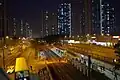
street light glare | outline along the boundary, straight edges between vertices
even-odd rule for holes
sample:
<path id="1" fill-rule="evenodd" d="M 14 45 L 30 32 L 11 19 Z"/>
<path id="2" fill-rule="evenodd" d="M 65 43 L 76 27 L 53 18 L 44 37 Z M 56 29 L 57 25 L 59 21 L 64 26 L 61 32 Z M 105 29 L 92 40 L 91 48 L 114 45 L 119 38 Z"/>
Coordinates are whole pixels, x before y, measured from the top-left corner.
<path id="1" fill-rule="evenodd" d="M 8 37 L 10 36 L 6 36 L 6 39 L 10 38 Z"/>
<path id="2" fill-rule="evenodd" d="M 3 4 L 1 3 L 0 3 L 1 6 Z"/>

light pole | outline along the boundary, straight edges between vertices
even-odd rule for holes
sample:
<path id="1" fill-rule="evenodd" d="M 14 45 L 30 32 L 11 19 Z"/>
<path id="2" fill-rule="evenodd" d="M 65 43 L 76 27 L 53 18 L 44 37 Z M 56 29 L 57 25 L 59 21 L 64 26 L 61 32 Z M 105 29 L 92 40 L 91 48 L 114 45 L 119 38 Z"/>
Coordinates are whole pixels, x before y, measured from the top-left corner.
<path id="1" fill-rule="evenodd" d="M 6 45 L 6 40 L 5 42 L 6 34 L 6 0 L 3 0 L 3 6 L 4 10 L 3 11 L 4 15 L 3 13 L 4 18 L 3 16 L 4 21 L 3 34 L 3 49 L 2 47 L 3 51 L 3 67 L 5 70 L 5 62 L 4 57 L 5 59 L 4 53 L 5 53 L 4 49 Z"/>
<path id="2" fill-rule="evenodd" d="M 91 57 L 92 56 L 88 55 L 88 80 L 91 80 L 91 75 L 90 73 L 91 69 L 90 71 L 91 65 Z"/>

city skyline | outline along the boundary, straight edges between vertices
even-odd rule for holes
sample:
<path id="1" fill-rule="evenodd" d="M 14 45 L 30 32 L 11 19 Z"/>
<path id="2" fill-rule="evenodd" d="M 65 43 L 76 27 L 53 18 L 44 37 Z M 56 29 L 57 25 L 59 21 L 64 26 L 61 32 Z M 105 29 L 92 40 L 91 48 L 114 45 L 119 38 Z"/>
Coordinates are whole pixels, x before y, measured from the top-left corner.
<path id="1" fill-rule="evenodd" d="M 41 23 L 42 23 L 41 19 L 40 15 L 41 16 L 40 14 L 41 10 L 56 11 L 57 11 L 58 5 L 60 4 L 60 0 L 59 1 L 53 0 L 53 3 L 50 2 L 50 1 L 44 0 L 46 1 L 38 1 L 38 4 L 37 2 L 36 4 L 37 1 L 33 1 L 35 3 L 31 3 L 32 1 L 26 2 L 28 1 L 22 2 L 22 0 L 19 4 L 19 6 L 17 6 L 17 4 L 15 4 L 11 6 L 10 6 L 9 10 L 8 10 L 10 14 L 8 15 L 13 16 L 14 16 L 19 19 L 23 18 L 21 19 L 26 20 L 30 23 L 31 27 L 32 25 L 34 35 L 37 36 L 41 33 L 39 33 L 40 31 L 41 26 L 42 28 Z M 107 0 L 105 1 L 109 1 L 110 4 L 114 7 L 115 7 L 115 13 L 117 14 L 115 14 L 117 17 L 116 22 L 117 20 L 116 26 L 119 27 L 119 23 L 117 22 L 119 22 L 118 18 L 119 20 L 118 12 L 119 14 L 118 5 L 116 8 L 115 3 L 116 3 L 114 0 L 114 2 L 111 0 Z M 10 4 L 8 5 L 15 3 L 19 3 L 13 0 L 12 2 L 7 2 Z M 18 14 L 19 11 L 24 11 L 22 12 L 21 12 Z M 40 4 L 42 3 L 42 5 L 38 5 Z M 21 10 L 17 10 L 17 8 L 19 9 Z M 35 9 L 34 10 L 34 11 L 31 10 Z M 77 0 L 80 1 L 82 0 Z M 112 3 L 114 4 L 111 4 Z M 16 6 L 16 9 L 15 7 Z M 48 6 L 50 7 L 47 7 Z M 10 10 L 12 11 L 9 11 Z M 17 15 L 14 15 L 15 14 Z M 27 14 L 29 15 L 26 15 Z M 35 14 L 37 15 L 34 15 Z"/>

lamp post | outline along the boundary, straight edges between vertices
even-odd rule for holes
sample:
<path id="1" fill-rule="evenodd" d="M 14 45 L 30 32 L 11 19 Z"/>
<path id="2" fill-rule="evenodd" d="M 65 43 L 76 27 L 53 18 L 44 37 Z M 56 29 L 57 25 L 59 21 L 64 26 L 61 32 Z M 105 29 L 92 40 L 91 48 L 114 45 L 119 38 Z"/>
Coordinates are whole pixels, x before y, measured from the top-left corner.
<path id="1" fill-rule="evenodd" d="M 77 36 L 78 41 L 80 36 L 78 35 L 77 35 Z"/>
<path id="2" fill-rule="evenodd" d="M 3 0 L 3 6 L 4 10 L 3 11 L 4 15 L 3 13 L 4 18 L 3 16 L 4 21 L 3 34 L 3 49 L 2 47 L 3 51 L 2 49 L 3 53 L 3 67 L 5 70 L 5 62 L 4 57 L 5 59 L 4 53 L 5 53 L 4 49 L 6 45 L 6 40 L 5 42 L 6 34 L 6 0 Z"/>
<path id="3" fill-rule="evenodd" d="M 91 57 L 92 56 L 88 55 L 88 80 L 91 80 L 91 75 L 90 73 L 91 69 L 90 71 L 91 65 Z"/>

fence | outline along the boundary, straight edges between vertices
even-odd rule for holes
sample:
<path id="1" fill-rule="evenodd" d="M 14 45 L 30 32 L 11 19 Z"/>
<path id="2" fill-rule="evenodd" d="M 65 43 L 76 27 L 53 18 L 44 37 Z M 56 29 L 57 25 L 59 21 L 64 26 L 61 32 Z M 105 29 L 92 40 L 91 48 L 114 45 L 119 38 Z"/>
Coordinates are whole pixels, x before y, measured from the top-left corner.
<path id="1" fill-rule="evenodd" d="M 92 63 L 91 66 L 91 71 L 97 71 L 96 72 L 97 73 L 101 76 L 101 74 L 103 78 L 104 77 L 104 80 L 110 80 L 110 79 L 113 80 L 120 80 L 120 74 L 119 74 L 113 70 L 111 69 L 105 68 L 105 67 L 95 63 Z M 80 61 L 82 60 L 78 61 L 75 59 L 72 60 L 71 58 L 71 63 L 78 69 L 82 72 L 83 72 L 83 74 L 88 76 L 88 67 L 86 63 L 83 63 L 87 61 Z M 96 75 L 94 74 L 95 72 L 94 73 L 92 72 L 92 74 Z M 94 75 L 93 77 L 95 77 Z M 105 77 L 106 75 L 107 77 Z M 110 78 L 108 79 L 106 78 Z M 103 75 L 104 73 L 104 76 Z M 102 78 L 102 80 L 103 80 L 103 79 Z"/>

